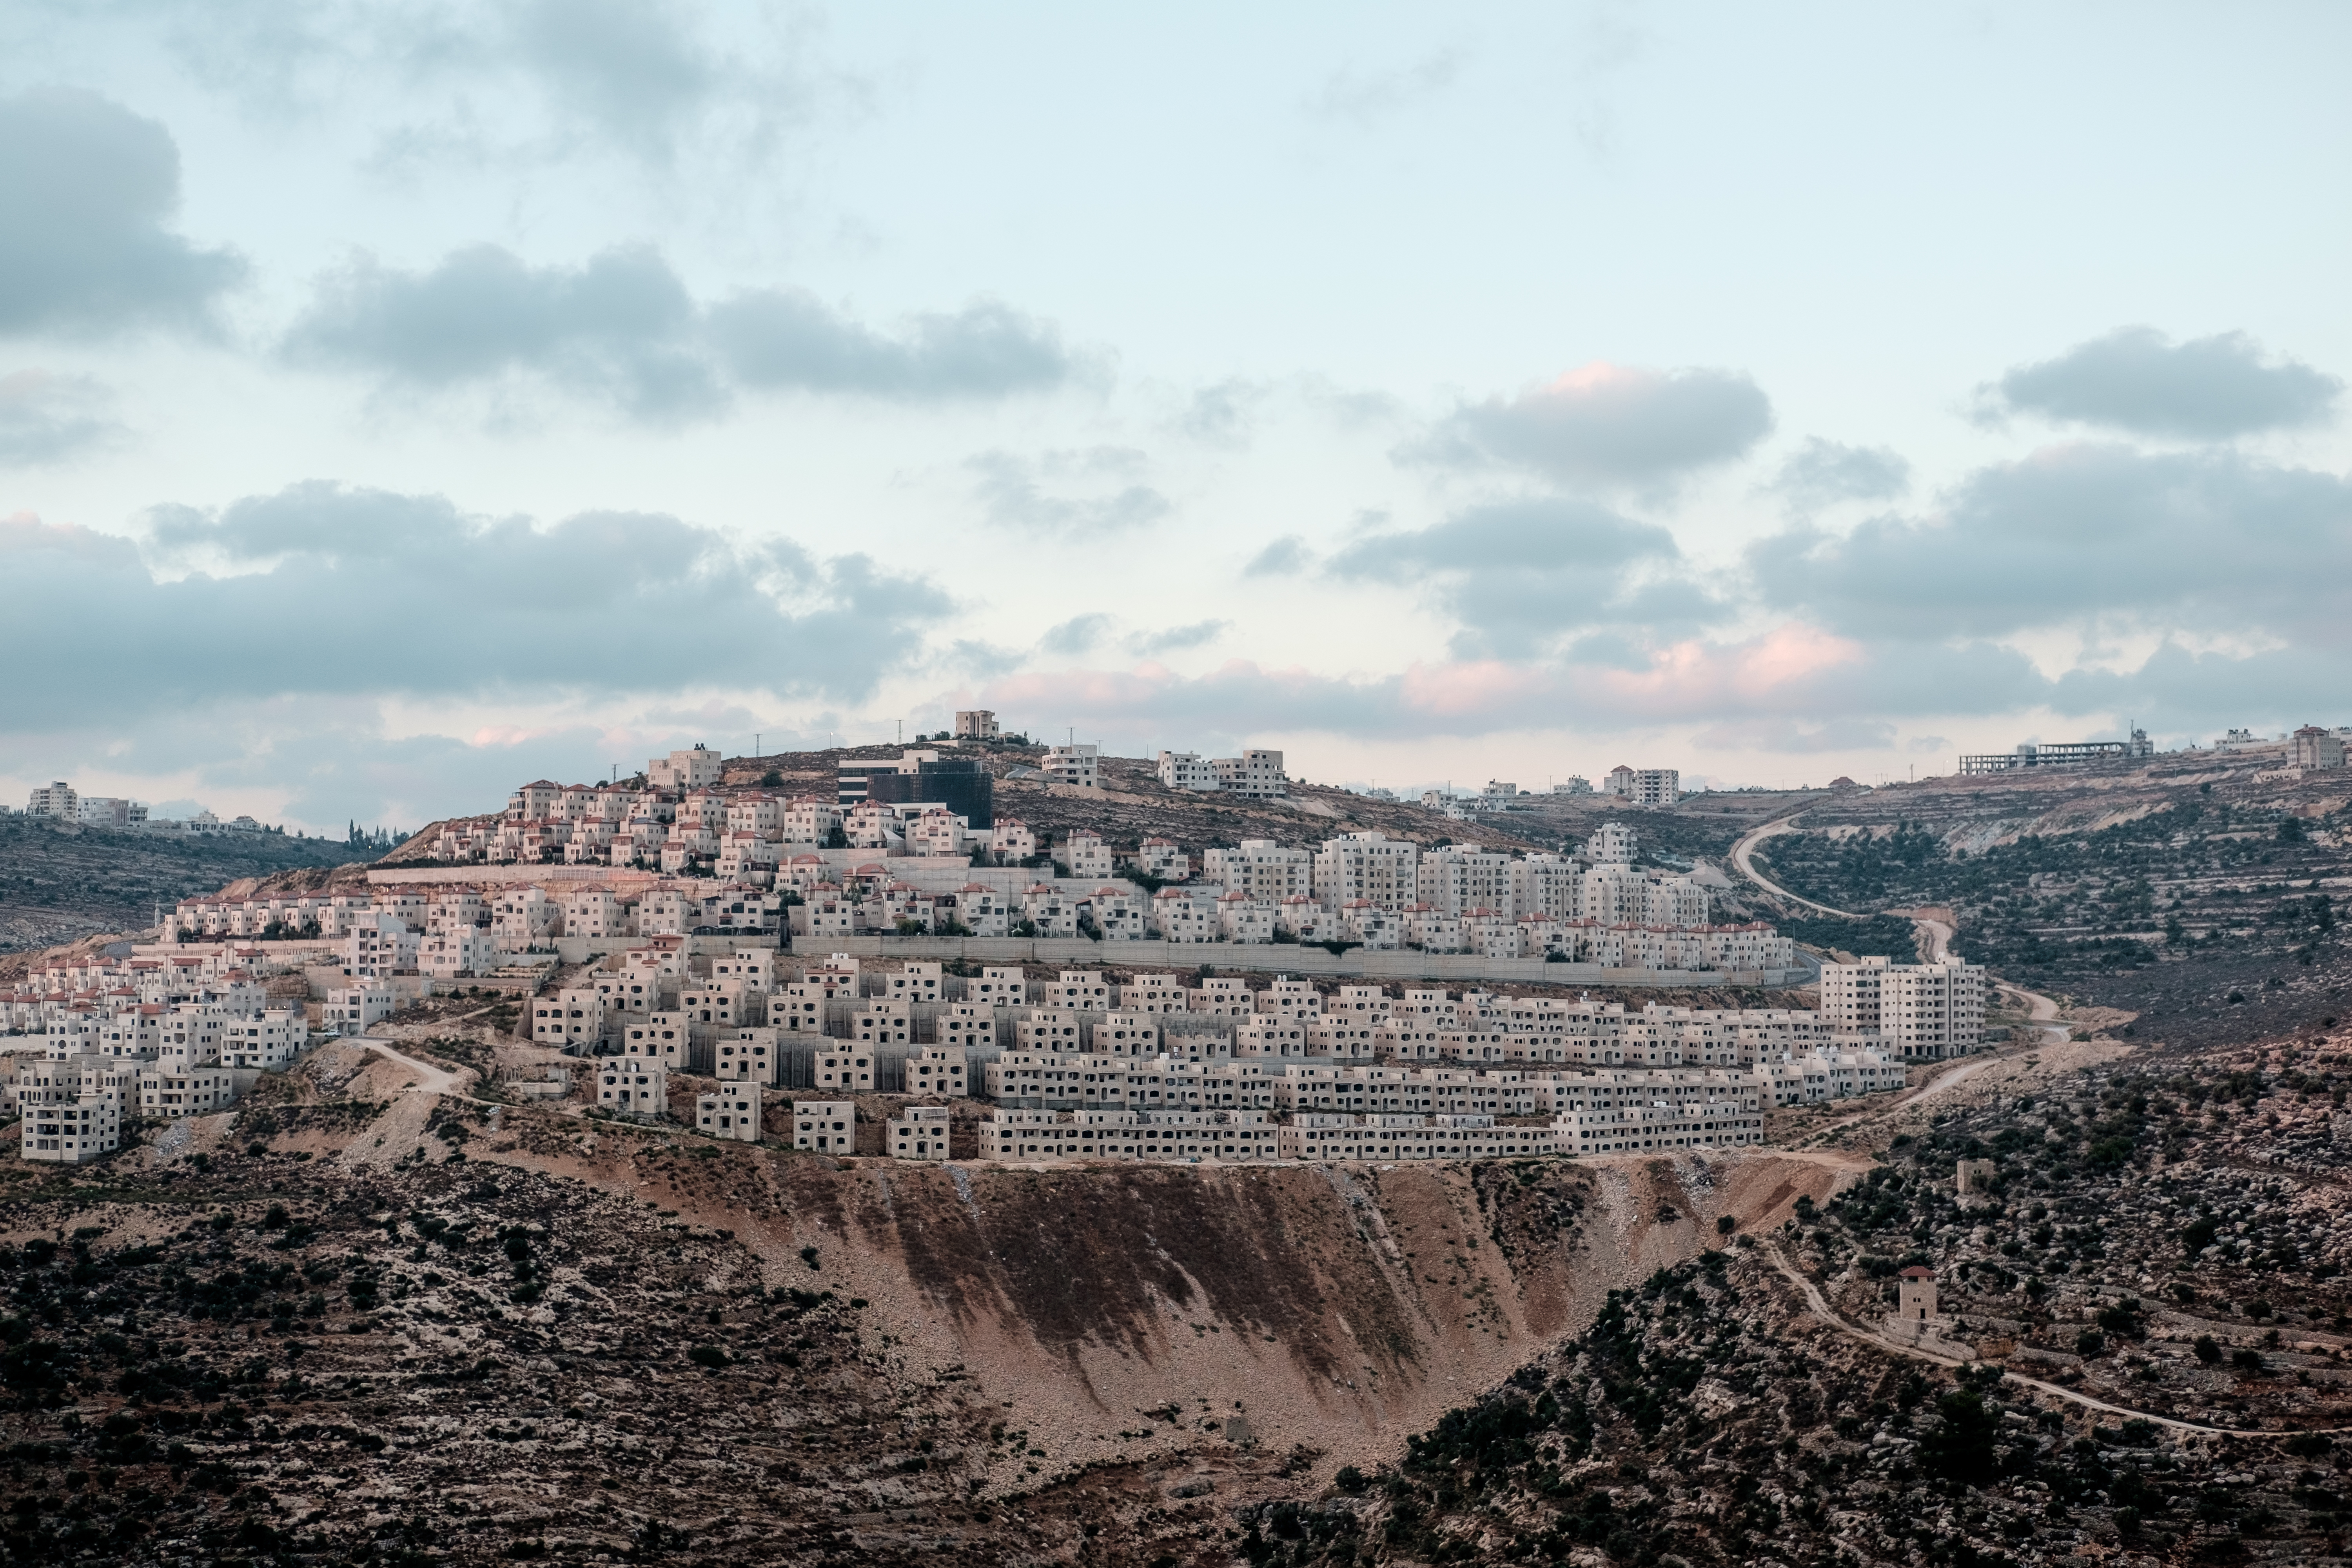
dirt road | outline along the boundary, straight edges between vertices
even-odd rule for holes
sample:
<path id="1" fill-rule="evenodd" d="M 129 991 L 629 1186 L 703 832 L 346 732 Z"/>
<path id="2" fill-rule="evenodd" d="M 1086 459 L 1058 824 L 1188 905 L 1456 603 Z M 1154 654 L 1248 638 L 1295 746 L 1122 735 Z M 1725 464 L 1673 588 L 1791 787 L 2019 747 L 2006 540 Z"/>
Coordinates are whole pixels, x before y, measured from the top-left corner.
<path id="1" fill-rule="evenodd" d="M 1777 1269 L 1800 1289 L 1811 1313 L 1841 1332 L 1874 1349 L 1948 1368 L 1957 1368 L 1969 1364 L 1966 1358 L 1937 1353 L 1926 1349 L 1895 1342 L 1845 1320 L 1829 1305 L 1820 1290 L 1776 1246 L 1767 1246 Z M 2254 1431 L 2210 1426 L 2117 1405 L 2060 1385 L 2004 1369 L 2001 1379 L 2093 1410 L 2131 1419 L 2138 1419 L 2178 1431 L 2243 1438 L 2281 1438 L 2304 1435 L 2301 1431 Z M 2334 1436 L 2352 1428 L 2316 1429 Z"/>

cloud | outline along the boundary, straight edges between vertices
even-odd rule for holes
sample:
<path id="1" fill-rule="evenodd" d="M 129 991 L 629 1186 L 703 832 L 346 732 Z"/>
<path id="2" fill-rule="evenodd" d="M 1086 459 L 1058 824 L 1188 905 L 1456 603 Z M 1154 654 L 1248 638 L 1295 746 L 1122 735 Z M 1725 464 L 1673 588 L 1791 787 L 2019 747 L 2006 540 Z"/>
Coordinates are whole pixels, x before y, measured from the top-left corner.
<path id="1" fill-rule="evenodd" d="M 577 121 L 599 128 L 624 144 L 667 160 L 677 133 L 706 110 L 726 84 L 730 72 L 700 37 L 682 7 L 646 0 L 530 0 L 511 9 L 510 58 L 539 79 L 557 107 Z"/>
<path id="2" fill-rule="evenodd" d="M 1692 743 L 1703 749 L 1805 754 L 1886 749 L 1893 744 L 1895 725 L 1883 721 L 1845 718 L 1811 723 L 1786 717 L 1736 720 L 1707 727 L 1692 735 Z"/>
<path id="3" fill-rule="evenodd" d="M 1107 614 L 1090 613 L 1071 618 L 1049 628 L 1040 639 L 1039 646 L 1045 653 L 1066 657 L 1081 656 L 1098 644 L 1108 635 L 1114 619 Z"/>
<path id="4" fill-rule="evenodd" d="M 1910 464 L 1891 449 L 1852 447 L 1817 437 L 1808 437 L 1803 446 L 1785 460 L 1769 488 L 1800 510 L 1810 510 L 1844 501 L 1889 500 L 1906 493 L 1910 486 Z"/>
<path id="5" fill-rule="evenodd" d="M 1664 373 L 1594 362 L 1514 397 L 1464 406 L 1399 454 L 1403 459 L 1453 467 L 1500 466 L 1528 470 L 1563 483 L 1656 489 L 1700 469 L 1742 457 L 1773 427 L 1769 401 L 1746 374 L 1701 369 Z"/>
<path id="6" fill-rule="evenodd" d="M 2137 325 L 2078 345 L 2054 359 L 2011 369 L 1995 386 L 1980 389 L 1981 419 L 1997 419 L 2003 413 L 2032 414 L 2053 420 L 2105 426 L 2145 436 L 2214 439 L 2320 423 L 2331 416 L 2345 383 L 2294 360 L 2267 362 L 2256 342 L 2238 331 L 2177 343 L 2154 328 Z"/>
<path id="7" fill-rule="evenodd" d="M 952 314 L 925 313 L 911 317 L 898 337 L 883 336 L 849 321 L 803 291 L 760 290 L 736 296 L 710 310 L 708 331 L 719 354 L 740 382 L 751 386 L 856 395 L 912 402 L 992 397 L 1055 388 L 1073 377 L 1078 367 L 1054 328 L 995 302 L 978 302 Z"/>
<path id="8" fill-rule="evenodd" d="M 418 163 L 543 163 L 612 150 L 665 174 L 689 160 L 704 167 L 741 153 L 756 163 L 771 159 L 789 129 L 831 101 L 856 102 L 860 86 L 821 68 L 810 45 L 822 35 L 789 8 L 715 7 L 679 0 L 500 0 L 465 7 L 426 0 L 318 0 L 215 6 L 154 0 L 93 5 L 47 0 L 46 34 L 79 30 L 62 47 L 91 58 L 109 51 L 144 58 L 160 46 L 204 88 L 231 99 L 243 113 L 284 127 L 357 118 L 381 131 L 375 170 Z M 730 181 L 730 197 L 740 211 L 742 189 Z"/>
<path id="9" fill-rule="evenodd" d="M 299 362 L 374 374 L 394 384 L 435 390 L 524 372 L 609 397 L 634 417 L 667 422 L 714 413 L 728 402 L 728 381 L 743 387 L 919 402 L 991 397 L 1054 387 L 1073 374 L 1076 363 L 1053 329 L 995 303 L 982 302 L 952 314 L 917 314 L 896 337 L 858 325 L 803 292 L 766 289 L 739 294 L 705 310 L 659 253 L 646 246 L 608 248 L 580 267 L 533 267 L 499 247 L 483 245 L 453 253 L 427 272 L 402 271 L 362 258 L 328 277 L 286 342 Z"/>
<path id="10" fill-rule="evenodd" d="M 1840 632 L 1909 643 L 1959 637 L 2001 637 L 2041 627 L 2101 626 L 2330 641 L 2339 637 L 2341 584 L 2352 579 L 2352 484 L 2335 475 L 2257 462 L 2226 451 L 2151 455 L 2112 446 L 2061 446 L 1974 473 L 1926 518 L 1875 517 L 1841 537 L 1805 524 L 1751 546 L 1748 563 L 1768 604 L 1811 613 Z"/>
<path id="11" fill-rule="evenodd" d="M 1720 616 L 1721 608 L 1689 579 L 1672 534 L 1657 525 L 1636 522 L 1590 502 L 1545 498 L 1475 508 L 1424 529 L 1380 532 L 1360 538 L 1332 555 L 1324 570 L 1332 578 L 1426 588 L 1439 609 L 1461 625 L 1454 647 L 1461 657 L 1523 657 L 1541 650 L 1565 633 L 1605 624 L 1640 624 L 1650 638 Z"/>
<path id="12" fill-rule="evenodd" d="M 975 476 L 974 495 L 990 521 L 997 526 L 1027 532 L 1074 538 L 1123 532 L 1159 521 L 1173 510 L 1160 491 L 1133 479 L 1145 468 L 1143 455 L 1130 448 L 1099 447 L 1050 452 L 1033 459 L 1000 450 L 976 455 L 964 465 Z M 1054 493 L 1074 483 L 1090 491 L 1084 494 Z"/>
<path id="13" fill-rule="evenodd" d="M 397 383 L 436 389 L 524 370 L 605 393 L 639 417 L 667 417 L 709 411 L 724 400 L 710 369 L 695 350 L 696 310 L 682 283 L 657 253 L 639 247 L 606 250 L 580 268 L 532 268 L 497 246 L 479 246 L 452 254 L 428 273 L 402 272 L 362 259 L 330 278 L 289 338 L 289 351 L 301 362 L 373 372 Z"/>
<path id="14" fill-rule="evenodd" d="M 1295 574 L 1307 569 L 1313 558 L 1302 537 L 1297 534 L 1287 534 L 1272 541 L 1247 563 L 1242 572 L 1245 577 L 1285 575 Z"/>
<path id="15" fill-rule="evenodd" d="M 113 396 L 103 384 L 90 379 L 31 369 L 0 376 L 0 464 L 31 465 L 54 461 L 110 442 L 122 432 L 112 416 Z"/>
<path id="16" fill-rule="evenodd" d="M 86 683 L 16 682 L 0 696 L 0 733 L 66 724 L 88 717 L 87 689 L 108 689 L 110 722 L 205 701 L 385 695 L 540 701 L 555 695 L 666 692 L 719 682 L 710 650 L 724 647 L 736 684 L 763 682 L 777 694 L 863 698 L 919 643 L 922 626 L 952 607 L 928 582 L 887 574 L 862 554 L 819 560 L 789 541 L 745 542 L 666 515 L 589 511 L 544 527 L 524 518 L 464 515 L 446 500 L 311 482 L 210 511 L 172 505 L 149 514 L 152 562 L 131 540 L 20 518 L 0 523 L 0 567 L 19 600 L 0 626 L 0 661 L 29 668 L 68 645 L 84 648 Z"/>
<path id="17" fill-rule="evenodd" d="M 1350 121 L 1360 125 L 1370 125 L 1433 98 L 1452 87 L 1458 78 L 1465 58 L 1459 49 L 1445 49 L 1403 68 L 1361 74 L 1348 67 L 1329 76 L 1305 106 L 1314 117 Z"/>
<path id="18" fill-rule="evenodd" d="M 144 328 L 209 331 L 217 298 L 245 279 L 245 263 L 229 252 L 200 249 L 166 227 L 180 200 L 178 149 L 164 128 L 95 94 L 76 89 L 39 89 L 0 100 L 0 334 L 101 337 Z"/>
<path id="19" fill-rule="evenodd" d="M 1231 447 L 1245 447 L 1251 433 L 1251 414 L 1262 397 L 1259 388 L 1236 377 L 1196 391 L 1176 426 L 1186 436 L 1211 445 Z"/>
<path id="20" fill-rule="evenodd" d="M 1136 636 L 1128 641 L 1130 651 L 1147 657 L 1197 648 L 1215 640 L 1230 627 L 1231 622 L 1221 619 L 1208 619 L 1151 634 Z"/>

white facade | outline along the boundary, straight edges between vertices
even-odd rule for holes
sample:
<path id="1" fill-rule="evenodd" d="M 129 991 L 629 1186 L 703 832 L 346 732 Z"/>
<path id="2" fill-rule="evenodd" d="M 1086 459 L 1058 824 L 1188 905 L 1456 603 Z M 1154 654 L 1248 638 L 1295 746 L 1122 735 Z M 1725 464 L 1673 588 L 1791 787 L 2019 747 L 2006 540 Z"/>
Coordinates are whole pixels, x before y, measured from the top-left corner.
<path id="1" fill-rule="evenodd" d="M 1163 751 L 1159 754 L 1158 770 L 1161 783 L 1170 789 L 1191 792 L 1213 793 L 1220 790 L 1221 784 L 1216 764 L 1196 752 L 1181 752 Z"/>
<path id="2" fill-rule="evenodd" d="M 1326 910 L 1336 912 L 1353 901 L 1365 900 L 1382 910 L 1400 910 L 1418 902 L 1419 848 L 1409 841 L 1391 840 L 1376 830 L 1364 830 L 1328 840 L 1313 858 L 1314 896 Z"/>
<path id="3" fill-rule="evenodd" d="M 671 752 L 667 757 L 649 760 L 646 771 L 648 786 L 654 789 L 690 790 L 717 785 L 721 782 L 723 769 L 719 753 L 700 744 L 687 750 Z"/>
<path id="4" fill-rule="evenodd" d="M 759 1142 L 761 1124 L 760 1083 L 746 1079 L 722 1082 L 716 1092 L 697 1097 L 697 1129 L 719 1140 Z"/>
<path id="5" fill-rule="evenodd" d="M 1285 848 L 1271 839 L 1245 839 L 1235 848 L 1213 847 L 1203 853 L 1203 880 L 1244 895 L 1252 900 L 1271 905 L 1291 896 L 1312 896 L 1314 889 L 1314 856 L 1305 848 Z"/>
<path id="6" fill-rule="evenodd" d="M 1884 957 L 1867 957 L 1853 964 L 1823 963 L 1821 984 L 1821 1015 L 1837 1037 L 1872 1046 L 1906 1059 L 1932 1060 L 1972 1052 L 1981 1046 L 1987 987 L 1985 970 L 1952 956 L 1934 964 L 1897 964 Z"/>
<path id="7" fill-rule="evenodd" d="M 855 1152 L 855 1103 L 847 1100 L 795 1100 L 793 1106 L 793 1142 L 794 1149 L 824 1153 L 845 1154 Z"/>
<path id="8" fill-rule="evenodd" d="M 1049 749 L 1040 765 L 1054 783 L 1093 788 L 1099 786 L 1099 747 L 1091 743 L 1055 746 Z"/>

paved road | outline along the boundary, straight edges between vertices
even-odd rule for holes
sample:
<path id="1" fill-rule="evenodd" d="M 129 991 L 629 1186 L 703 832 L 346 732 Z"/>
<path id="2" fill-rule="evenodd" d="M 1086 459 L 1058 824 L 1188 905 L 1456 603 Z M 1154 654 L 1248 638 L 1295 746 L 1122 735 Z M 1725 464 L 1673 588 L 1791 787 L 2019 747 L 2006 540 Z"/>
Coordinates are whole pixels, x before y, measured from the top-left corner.
<path id="1" fill-rule="evenodd" d="M 1797 830 L 1801 811 L 1761 825 L 1750 830 L 1736 842 L 1729 856 L 1735 868 L 1757 887 L 1784 900 L 1838 918 L 1860 920 L 1865 917 L 1801 897 L 1778 885 L 1758 870 L 1752 858 L 1753 851 L 1767 839 Z M 2039 1024 L 2042 1043 L 2055 1044 L 2070 1038 L 2070 1026 L 2055 1022 L 2060 1008 L 2053 999 L 2004 982 L 1998 988 L 2021 1000 L 2031 1020 Z M 1912 917 L 1925 959 L 1933 963 L 1948 953 L 1958 934 L 1952 924 L 1937 917 Z"/>
<path id="2" fill-rule="evenodd" d="M 2352 1428 L 2251 1431 L 2211 1426 L 2117 1405 L 2060 1385 L 2004 1370 L 2002 1379 L 2088 1408 L 2184 1432 L 2246 1438 L 2285 1437 L 2304 1435 L 2304 1430 L 2315 1430 L 2330 1435 L 2352 1432 Z M 1948 1356 L 1890 1341 L 1846 1321 L 1830 1307 L 1818 1288 L 1775 1246 L 1766 1244 L 1774 1264 L 1803 1294 L 1811 1311 L 1831 1326 L 1873 1349 L 1955 1369 L 1969 1364 L 1965 1358 Z"/>
<path id="3" fill-rule="evenodd" d="M 1839 918 L 1860 919 L 1864 917 L 1798 896 L 1771 881 L 1757 869 L 1751 858 L 1753 850 L 1766 839 L 1794 831 L 1801 812 L 1761 825 L 1749 831 L 1735 843 L 1730 858 L 1736 868 L 1751 882 L 1781 899 Z"/>

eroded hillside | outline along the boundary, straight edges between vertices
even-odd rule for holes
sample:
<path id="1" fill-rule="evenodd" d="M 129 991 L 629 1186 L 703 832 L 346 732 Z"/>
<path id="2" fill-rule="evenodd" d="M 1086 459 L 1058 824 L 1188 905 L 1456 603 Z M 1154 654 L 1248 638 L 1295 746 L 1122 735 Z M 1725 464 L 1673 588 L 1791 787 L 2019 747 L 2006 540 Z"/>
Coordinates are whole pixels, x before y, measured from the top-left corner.
<path id="1" fill-rule="evenodd" d="M 285 1093 L 76 1173 L 6 1167 L 7 1359 L 19 1555 L 87 1547 L 122 1562 L 237 1551 L 320 1556 L 655 1553 L 674 1546 L 716 1561 L 938 1554 L 995 1562 L 1019 1548 L 1043 1496 L 1088 1495 L 1134 1545 L 1103 1560 L 1150 1562 L 1180 1536 L 1195 1552 L 1237 1489 L 1311 1496 L 1344 1466 L 1378 1467 L 1448 1409 L 1588 1322 L 1608 1294 L 1695 1252 L 1722 1211 L 1759 1224 L 1834 1184 L 1833 1168 L 1764 1158 L 1590 1170 L 1553 1162 L 1401 1168 L 929 1168 L 722 1144 L 414 1090 L 419 1066 L 340 1044 L 318 1051 Z"/>

